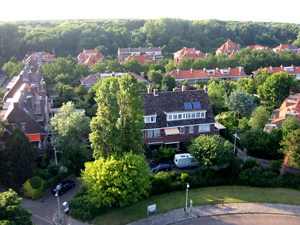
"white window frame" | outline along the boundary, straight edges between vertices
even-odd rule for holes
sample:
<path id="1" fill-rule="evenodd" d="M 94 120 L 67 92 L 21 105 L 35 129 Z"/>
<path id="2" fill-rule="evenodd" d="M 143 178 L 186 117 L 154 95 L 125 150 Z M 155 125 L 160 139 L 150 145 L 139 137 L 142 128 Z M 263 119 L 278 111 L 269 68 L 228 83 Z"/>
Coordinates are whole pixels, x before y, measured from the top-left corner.
<path id="1" fill-rule="evenodd" d="M 194 133 L 194 126 L 190 126 L 189 129 L 189 133 Z"/>
<path id="2" fill-rule="evenodd" d="M 199 132 L 210 132 L 210 124 L 201 124 L 203 125 L 199 125 Z"/>
<path id="3" fill-rule="evenodd" d="M 150 116 L 143 116 L 144 118 L 144 122 L 147 123 L 156 123 L 156 115 L 152 115 Z"/>
<path id="4" fill-rule="evenodd" d="M 185 134 L 185 127 L 179 127 L 180 129 L 180 134 Z"/>
<path id="5" fill-rule="evenodd" d="M 26 123 L 24 122 L 22 123 L 21 124 L 21 128 L 22 130 L 26 130 Z"/>
<path id="6" fill-rule="evenodd" d="M 171 113 L 167 114 L 167 121 L 175 121 L 182 120 L 193 119 L 197 119 L 206 118 L 206 110 L 204 111 L 202 110 L 200 111 L 183 112 L 179 113 Z M 182 118 L 179 118 L 180 117 Z"/>
<path id="7" fill-rule="evenodd" d="M 152 130 L 148 130 L 147 133 L 147 138 L 155 138 L 160 137 L 160 129 L 154 129 Z"/>

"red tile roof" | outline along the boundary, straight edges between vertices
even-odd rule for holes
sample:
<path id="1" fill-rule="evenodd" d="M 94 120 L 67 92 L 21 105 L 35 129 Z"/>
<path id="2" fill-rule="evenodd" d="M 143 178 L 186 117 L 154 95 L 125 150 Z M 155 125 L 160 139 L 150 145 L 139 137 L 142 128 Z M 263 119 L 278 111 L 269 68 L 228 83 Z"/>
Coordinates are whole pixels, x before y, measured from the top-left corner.
<path id="1" fill-rule="evenodd" d="M 92 68 L 96 62 L 97 63 L 99 60 L 103 60 L 104 59 L 104 55 L 96 50 L 85 50 L 85 49 L 77 56 L 78 60 L 78 63 L 82 63 L 87 64 L 89 68 Z"/>
<path id="2" fill-rule="evenodd" d="M 271 123 L 271 124 L 274 123 L 281 121 L 285 119 L 287 115 L 296 115 L 299 123 L 300 119 L 300 114 L 299 116 L 300 108 L 300 100 L 298 99 L 295 104 L 290 104 L 288 103 L 289 99 L 288 97 L 282 104 L 279 110 L 279 114 L 278 118 L 274 118 Z"/>
<path id="3" fill-rule="evenodd" d="M 232 68 L 228 69 L 217 69 L 197 70 L 182 70 L 172 71 L 168 74 L 173 75 L 175 79 L 183 79 L 202 78 L 209 78 L 214 77 L 212 78 L 225 77 L 242 77 L 242 76 L 246 77 L 246 75 L 244 71 L 242 69 L 240 72 L 239 68 Z M 208 76 L 207 71 L 213 71 L 214 73 L 213 75 L 209 75 Z M 222 74 L 222 71 L 228 71 L 228 73 L 226 73 Z"/>
<path id="4" fill-rule="evenodd" d="M 89 68 L 92 68 L 96 62 L 97 63 L 100 59 L 101 60 L 100 58 L 96 56 L 91 55 L 82 63 L 86 64 Z"/>
<path id="5" fill-rule="evenodd" d="M 281 51 L 288 50 L 292 50 L 293 52 L 297 52 L 299 50 L 295 45 L 291 44 L 281 44 L 275 48 L 273 48 L 273 51 L 277 53 Z"/>
<path id="6" fill-rule="evenodd" d="M 273 66 L 263 68 L 252 72 L 252 73 L 256 74 L 260 71 L 264 71 L 269 70 L 267 71 L 272 71 L 272 74 L 280 72 L 285 72 L 291 74 L 300 74 L 300 66 L 294 66 L 292 65 L 288 67 L 282 67 L 284 66 L 278 67 L 271 67 Z"/>
<path id="7" fill-rule="evenodd" d="M 172 54 L 176 54 L 181 56 L 182 55 L 189 53 L 195 53 L 199 52 L 200 54 L 200 50 L 199 50 L 195 48 L 187 48 L 185 47 L 180 50 Z"/>
<path id="8" fill-rule="evenodd" d="M 144 55 L 140 55 L 136 56 L 130 56 L 125 59 L 125 61 L 127 61 L 133 58 L 134 58 L 143 66 L 146 61 L 150 61 L 154 64 L 157 64 L 157 62 L 153 60 L 150 56 Z"/>
<path id="9" fill-rule="evenodd" d="M 227 54 L 233 51 L 239 51 L 239 46 L 235 44 L 235 43 L 230 40 L 228 40 L 228 41 L 224 43 L 221 47 L 217 49 L 216 54 Z"/>
<path id="10" fill-rule="evenodd" d="M 263 51 L 268 50 L 268 47 L 264 47 L 259 45 L 254 45 L 256 46 L 247 46 L 251 51 L 254 50 L 265 50 Z"/>

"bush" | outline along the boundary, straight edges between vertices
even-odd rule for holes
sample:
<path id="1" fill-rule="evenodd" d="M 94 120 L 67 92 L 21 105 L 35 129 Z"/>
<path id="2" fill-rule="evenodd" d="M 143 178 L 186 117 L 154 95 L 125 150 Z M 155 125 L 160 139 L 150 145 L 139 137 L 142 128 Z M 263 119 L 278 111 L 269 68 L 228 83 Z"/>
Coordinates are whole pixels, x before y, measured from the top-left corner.
<path id="1" fill-rule="evenodd" d="M 171 187 L 172 179 L 171 181 L 171 176 L 169 174 L 162 171 L 160 172 L 158 172 L 154 177 L 152 181 L 152 189 L 151 193 L 154 194 L 160 194 L 165 193 L 170 191 Z"/>
<path id="2" fill-rule="evenodd" d="M 258 166 L 261 167 L 261 165 L 259 161 L 259 160 L 251 158 L 247 160 L 246 160 L 243 165 L 243 169 L 245 169 L 250 168 L 250 169 L 254 167 L 254 166 Z"/>
<path id="3" fill-rule="evenodd" d="M 37 170 L 37 175 L 41 177 L 43 180 L 47 180 L 53 176 L 50 172 L 49 174 L 49 171 L 40 169 Z"/>
<path id="4" fill-rule="evenodd" d="M 82 186 L 80 191 L 76 193 L 72 199 L 68 201 L 69 205 L 69 212 L 71 216 L 75 219 L 78 219 L 82 221 L 91 220 L 100 215 L 107 208 L 100 207 L 86 200 L 85 196 L 87 195 L 87 188 L 84 186 Z"/>
<path id="5" fill-rule="evenodd" d="M 270 161 L 271 167 L 271 169 L 273 172 L 280 173 L 280 170 L 282 166 L 282 160 L 272 160 Z"/>
<path id="6" fill-rule="evenodd" d="M 186 182 L 189 176 L 187 173 L 181 173 L 181 180 L 185 182 Z"/>
<path id="7" fill-rule="evenodd" d="M 35 176 L 30 179 L 28 179 L 25 183 L 23 188 L 25 197 L 30 197 L 28 198 L 36 199 L 44 195 L 45 191 L 45 181 L 41 178 L 37 176 Z"/>
<path id="8" fill-rule="evenodd" d="M 59 166 L 54 163 L 52 163 L 48 166 L 48 170 L 50 174 L 51 173 L 54 177 L 55 176 L 58 174 L 59 170 Z"/>
<path id="9" fill-rule="evenodd" d="M 164 159 L 165 160 L 171 160 L 173 159 L 175 154 L 175 150 L 172 148 L 160 148 L 159 151 L 161 152 Z"/>

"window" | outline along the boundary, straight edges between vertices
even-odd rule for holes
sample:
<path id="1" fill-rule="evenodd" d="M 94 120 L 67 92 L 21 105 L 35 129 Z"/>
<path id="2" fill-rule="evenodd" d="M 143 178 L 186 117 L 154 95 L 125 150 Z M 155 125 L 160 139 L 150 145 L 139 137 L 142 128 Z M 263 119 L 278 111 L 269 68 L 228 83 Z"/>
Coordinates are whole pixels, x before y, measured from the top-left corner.
<path id="1" fill-rule="evenodd" d="M 180 134 L 184 134 L 185 132 L 185 128 L 184 127 L 180 127 Z"/>
<path id="2" fill-rule="evenodd" d="M 187 110 L 192 110 L 192 106 L 191 103 L 184 103 L 186 111 Z"/>
<path id="3" fill-rule="evenodd" d="M 147 123 L 155 123 L 156 121 L 156 116 L 144 116 L 144 122 Z"/>
<path id="4" fill-rule="evenodd" d="M 15 123 L 11 123 L 12 129 L 12 130 L 15 129 Z"/>
<path id="5" fill-rule="evenodd" d="M 193 102 L 194 108 L 195 109 L 201 109 L 200 102 Z"/>
<path id="6" fill-rule="evenodd" d="M 189 129 L 189 133 L 194 133 L 194 126 L 190 126 Z"/>
<path id="7" fill-rule="evenodd" d="M 209 132 L 210 130 L 210 125 L 208 124 L 204 125 L 200 125 L 199 128 L 199 132 Z"/>
<path id="8" fill-rule="evenodd" d="M 205 112 L 201 112 L 201 116 L 199 117 L 204 118 L 206 117 L 206 113 Z"/>
<path id="9" fill-rule="evenodd" d="M 148 130 L 148 138 L 155 138 L 160 136 L 160 130 Z"/>
<path id="10" fill-rule="evenodd" d="M 24 130 L 25 130 L 26 126 L 25 128 L 26 123 L 24 122 L 25 123 L 21 123 L 21 129 Z"/>

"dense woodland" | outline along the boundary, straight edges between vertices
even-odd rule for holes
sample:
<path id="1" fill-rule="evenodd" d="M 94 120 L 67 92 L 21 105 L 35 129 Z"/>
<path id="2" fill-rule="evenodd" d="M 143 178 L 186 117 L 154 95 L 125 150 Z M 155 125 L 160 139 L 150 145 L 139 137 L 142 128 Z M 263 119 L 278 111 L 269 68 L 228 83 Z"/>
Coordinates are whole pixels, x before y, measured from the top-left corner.
<path id="1" fill-rule="evenodd" d="M 167 56 L 173 56 L 172 53 L 184 47 L 194 47 L 206 53 L 214 53 L 216 49 L 229 39 L 243 47 L 256 44 L 267 46 L 272 48 L 278 46 L 280 43 L 289 44 L 293 43 L 300 48 L 300 25 L 283 23 L 249 22 L 236 22 L 213 20 L 206 20 L 196 21 L 167 18 L 162 18 L 157 20 L 90 20 L 46 21 L 22 21 L 11 23 L 0 23 L 0 67 L 6 62 L 14 55 L 20 61 L 27 52 L 41 51 L 45 51 L 50 53 L 54 52 L 56 57 L 76 56 L 84 49 L 94 49 L 98 47 L 105 56 L 109 55 L 114 58 L 116 56 L 118 47 L 136 47 L 159 46 L 163 47 L 163 53 Z"/>

